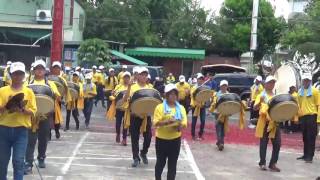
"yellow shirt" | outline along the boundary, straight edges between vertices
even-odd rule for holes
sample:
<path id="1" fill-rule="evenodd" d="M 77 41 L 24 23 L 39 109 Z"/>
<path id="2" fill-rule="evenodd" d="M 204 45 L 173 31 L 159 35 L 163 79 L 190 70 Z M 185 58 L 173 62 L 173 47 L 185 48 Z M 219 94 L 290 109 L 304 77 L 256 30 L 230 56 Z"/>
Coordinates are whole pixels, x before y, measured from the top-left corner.
<path id="1" fill-rule="evenodd" d="M 257 89 L 255 83 L 251 88 L 251 99 L 253 102 L 256 98 L 264 89 L 262 85 L 263 84 L 259 84 Z"/>
<path id="2" fill-rule="evenodd" d="M 32 90 L 26 87 L 24 87 L 20 90 L 16 91 L 11 88 L 11 86 L 6 86 L 1 88 L 0 89 L 0 95 L 1 93 L 0 100 L 0 107 L 4 107 L 7 103 L 9 101 L 9 97 L 11 97 L 19 93 L 24 93 L 24 100 L 27 100 L 26 109 L 32 111 L 35 116 L 37 109 L 35 96 Z M 30 128 L 31 126 L 31 116 L 16 112 L 12 113 L 5 112 L 0 114 L 0 125 L 10 127 L 19 127 L 24 126 L 22 127 Z"/>
<path id="3" fill-rule="evenodd" d="M 179 93 L 178 94 L 178 99 L 180 100 L 184 100 L 186 98 L 187 92 L 188 90 L 190 93 L 190 85 L 186 82 L 185 81 L 182 85 L 179 81 L 177 84 L 176 82 L 176 86 L 177 88 Z"/>
<path id="4" fill-rule="evenodd" d="M 131 87 L 130 92 L 130 97 L 137 91 L 141 89 L 153 89 L 152 85 L 151 87 L 150 84 L 147 84 L 144 86 L 143 87 L 136 83 L 135 85 L 134 83 Z"/>
<path id="5" fill-rule="evenodd" d="M 119 81 L 119 84 L 122 84 L 123 82 L 123 76 L 124 72 L 122 71 L 120 72 L 119 73 L 117 77 Z"/>
<path id="6" fill-rule="evenodd" d="M 318 110 L 319 102 L 319 90 L 313 87 L 312 88 L 312 96 L 308 97 L 307 96 L 307 89 L 304 90 L 304 96 L 302 96 L 298 95 L 298 100 L 299 106 L 301 110 L 301 116 L 308 115 L 317 114 Z"/>
<path id="7" fill-rule="evenodd" d="M 178 131 L 174 128 L 176 128 L 179 122 L 178 120 L 177 123 L 168 126 L 164 126 L 156 128 L 156 137 L 168 140 L 175 139 L 181 136 L 181 131 Z M 164 106 L 162 102 L 161 104 L 157 105 L 157 106 L 154 112 L 153 123 L 155 125 L 159 122 L 168 120 L 173 117 L 174 117 L 176 110 L 175 108 L 170 108 L 171 110 L 171 112 L 167 114 L 165 114 L 164 110 Z M 183 106 L 180 105 L 180 109 L 182 114 L 182 118 L 181 123 L 182 127 L 187 127 L 187 118 L 186 111 Z"/>
<path id="8" fill-rule="evenodd" d="M 118 83 L 118 80 L 116 76 L 112 76 L 115 78 L 109 77 L 105 80 L 105 89 L 108 90 L 114 90 L 114 89 Z M 110 82 L 108 84 L 108 81 L 110 78 Z"/>
<path id="9" fill-rule="evenodd" d="M 204 106 L 204 103 L 197 102 L 195 99 L 193 94 L 194 94 L 197 88 L 197 86 L 192 86 L 190 94 L 191 101 L 190 104 L 192 107 L 197 107 L 195 106 L 202 107 Z"/>
<path id="10" fill-rule="evenodd" d="M 97 95 L 96 85 L 93 83 L 89 84 L 84 84 L 83 87 L 84 98 L 91 98 L 95 96 L 96 95 Z M 93 94 L 95 95 L 92 95 Z"/>
<path id="11" fill-rule="evenodd" d="M 175 77 L 173 76 L 168 76 L 166 79 L 167 84 L 172 83 L 176 82 L 175 81 Z"/>
<path id="12" fill-rule="evenodd" d="M 116 86 L 114 90 L 114 96 L 116 96 L 119 92 L 124 91 L 128 89 L 128 86 L 125 86 L 124 84 L 120 84 Z M 128 108 L 129 106 L 129 102 L 127 101 L 125 101 L 122 106 L 124 108 Z"/>
<path id="13" fill-rule="evenodd" d="M 48 84 L 52 91 L 55 95 L 57 97 L 61 97 L 60 93 L 59 92 L 57 87 L 53 81 L 48 80 Z M 44 78 L 43 80 L 34 80 L 36 79 L 32 80 L 30 84 L 39 85 L 46 85 Z"/>
<path id="14" fill-rule="evenodd" d="M 103 85 L 104 83 L 104 79 L 102 73 L 101 73 L 95 72 L 97 73 L 93 73 L 92 80 L 93 83 L 97 83 Z"/>

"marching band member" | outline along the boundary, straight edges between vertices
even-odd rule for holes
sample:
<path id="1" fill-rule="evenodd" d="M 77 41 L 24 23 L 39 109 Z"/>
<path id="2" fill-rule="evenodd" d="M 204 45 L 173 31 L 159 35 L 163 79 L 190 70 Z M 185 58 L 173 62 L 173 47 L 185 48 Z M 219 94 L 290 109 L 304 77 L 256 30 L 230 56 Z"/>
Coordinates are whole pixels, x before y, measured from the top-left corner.
<path id="1" fill-rule="evenodd" d="M 75 69 L 75 71 L 79 72 L 79 80 L 82 84 L 83 82 L 84 84 L 85 80 L 84 76 L 81 70 L 81 67 L 79 66 L 78 65 Z"/>
<path id="2" fill-rule="evenodd" d="M 303 160 L 307 163 L 312 163 L 315 151 L 315 147 L 317 132 L 317 117 L 319 105 L 319 92 L 317 88 L 312 87 L 312 75 L 310 74 L 303 74 L 302 78 L 303 82 L 302 86 L 299 90 L 298 95 L 298 101 L 300 109 L 301 109 L 300 114 L 300 120 L 303 138 L 304 148 L 303 156 L 296 158 L 299 160 Z"/>
<path id="3" fill-rule="evenodd" d="M 124 101 L 123 105 L 122 103 L 122 108 L 118 109 L 116 109 L 115 100 L 116 97 L 115 96 L 119 93 L 128 89 L 128 86 L 130 82 L 131 76 L 130 72 L 124 72 L 122 75 L 123 80 L 122 83 L 117 85 L 112 93 L 112 104 L 107 113 L 108 119 L 114 119 L 114 115 L 115 116 L 116 122 L 116 142 L 119 143 L 120 143 L 120 137 L 121 125 L 123 125 L 122 136 L 122 140 L 121 144 L 125 146 L 127 145 L 127 128 L 125 125 L 125 110 L 129 108 L 129 106 L 128 101 Z"/>
<path id="4" fill-rule="evenodd" d="M 72 97 L 72 101 L 68 102 L 67 105 L 67 106 L 66 125 L 65 130 L 69 130 L 69 127 L 71 112 L 76 124 L 76 130 L 79 130 L 79 125 L 80 127 L 78 116 L 79 118 L 79 110 L 82 110 L 84 106 L 83 91 L 83 86 L 81 82 L 80 81 L 79 72 L 74 72 L 72 78 L 72 82 L 78 85 L 79 87 L 79 95 L 78 99 L 74 99 L 74 97 Z"/>
<path id="5" fill-rule="evenodd" d="M 96 66 L 93 66 L 93 83 L 95 83 L 97 88 L 97 94 L 95 102 L 95 105 L 96 107 L 98 102 L 100 99 L 102 103 L 102 107 L 105 108 L 106 108 L 104 100 L 104 90 L 105 80 L 102 74 L 101 70 L 96 70 Z"/>
<path id="6" fill-rule="evenodd" d="M 161 175 L 166 164 L 166 161 L 168 161 L 168 165 L 167 180 L 174 180 L 176 175 L 176 171 L 177 163 L 180 151 L 181 142 L 182 128 L 187 128 L 187 117 L 186 112 L 183 106 L 179 104 L 178 99 L 178 90 L 175 84 L 169 84 L 165 86 L 165 99 L 163 103 L 158 105 L 155 110 L 153 120 L 153 124 L 156 128 L 156 140 L 155 145 L 157 158 L 155 168 L 155 180 L 161 180 Z"/>
<path id="7" fill-rule="evenodd" d="M 21 62 L 15 62 L 10 65 L 10 71 L 9 71 L 12 81 L 11 85 L 0 88 L 0 148 L 0 156 L 1 154 L 0 163 L 0 179 L 5 180 L 7 179 L 8 164 L 12 153 L 13 179 L 18 180 L 22 180 L 24 173 L 24 158 L 28 142 L 28 129 L 31 128 L 31 119 L 34 117 L 37 110 L 35 96 L 32 90 L 23 85 L 23 81 L 25 74 L 25 65 Z M 14 106 L 7 107 L 10 98 L 18 94 L 22 92 L 24 96 L 22 100 L 27 102 L 25 103 L 20 102 Z"/>
<path id="8" fill-rule="evenodd" d="M 127 65 L 122 65 L 122 69 L 121 70 L 118 74 L 117 79 L 118 77 L 119 84 L 122 84 L 123 82 L 123 72 L 124 74 L 127 70 Z"/>
<path id="9" fill-rule="evenodd" d="M 38 164 L 39 168 L 44 168 L 46 167 L 45 163 L 46 153 L 47 146 L 50 134 L 50 122 L 53 121 L 53 113 L 49 113 L 44 117 L 35 117 L 35 121 L 32 123 L 32 127 L 29 131 L 28 136 L 28 143 L 25 160 L 26 162 L 25 170 L 24 174 L 28 174 L 32 173 L 32 169 L 33 165 L 35 147 L 38 139 Z M 45 77 L 46 69 L 46 63 L 42 60 L 37 60 L 34 64 L 34 79 L 28 84 L 41 85 L 46 85 L 50 87 L 55 96 L 55 101 L 61 101 L 61 96 L 54 82 L 50 81 Z M 55 106 L 54 111 L 60 111 L 59 107 Z"/>
<path id="10" fill-rule="evenodd" d="M 191 95 L 190 93 L 191 98 L 191 102 L 190 104 L 192 108 L 192 125 L 191 129 L 192 139 L 195 140 L 196 140 L 195 134 L 195 130 L 198 117 L 200 116 L 200 128 L 198 140 L 203 140 L 203 136 L 205 124 L 206 112 L 204 105 L 205 105 L 204 103 L 200 103 L 195 100 L 194 95 L 193 95 L 197 88 L 203 85 L 204 81 L 204 77 L 203 74 L 199 73 L 197 75 L 197 84 L 191 88 Z"/>
<path id="11" fill-rule="evenodd" d="M 254 83 L 251 88 L 251 101 L 250 106 L 251 104 L 250 113 L 250 119 L 251 121 L 255 119 L 258 119 L 259 113 L 259 111 L 255 110 L 253 107 L 255 103 L 255 100 L 257 96 L 258 95 L 262 92 L 264 88 L 263 87 L 261 83 L 262 82 L 262 78 L 261 76 L 257 76 L 254 81 Z M 254 127 L 254 125 L 252 124 L 250 124 L 250 127 Z"/>
<path id="12" fill-rule="evenodd" d="M 180 104 L 183 105 L 187 113 L 189 108 L 190 102 L 190 90 L 191 88 L 189 84 L 187 83 L 184 75 L 180 75 L 179 78 L 179 82 L 175 84 L 177 88 L 179 93 L 178 94 L 178 99 Z"/>
<path id="13" fill-rule="evenodd" d="M 91 82 L 92 76 L 91 74 L 87 74 L 85 77 L 86 80 L 83 86 L 84 100 L 84 104 L 83 113 L 85 117 L 85 125 L 87 129 L 89 126 L 91 116 L 93 105 L 94 98 L 97 94 L 96 84 L 95 86 L 95 84 Z"/>
<path id="14" fill-rule="evenodd" d="M 114 90 L 118 83 L 118 80 L 115 74 L 115 70 L 112 68 L 110 68 L 109 71 L 109 75 L 105 80 L 105 88 L 107 100 L 107 111 L 108 111 L 110 107 L 112 102 L 111 102 L 109 98 L 112 94 L 113 89 Z"/>
<path id="15" fill-rule="evenodd" d="M 148 115 L 148 117 L 140 117 L 133 115 L 132 114 L 130 122 L 130 130 L 132 147 L 133 159 L 132 167 L 137 167 L 140 163 L 140 159 L 141 158 L 144 164 L 148 164 L 148 162 L 147 153 L 150 146 L 152 136 L 151 125 L 151 119 Z M 127 92 L 124 98 L 124 100 L 126 100 L 134 94 L 137 90 L 144 89 L 152 89 L 152 87 L 151 87 L 146 84 L 147 82 L 147 77 L 149 73 L 147 68 L 145 67 L 140 67 L 138 71 L 139 75 L 138 78 L 138 82 L 134 84 L 132 82 L 129 84 Z M 143 132 L 144 141 L 143 146 L 143 148 L 140 153 L 140 157 L 139 156 L 139 140 L 140 132 Z"/>
<path id="16" fill-rule="evenodd" d="M 133 83 L 137 83 L 139 74 L 138 71 L 139 73 L 139 68 L 140 67 L 137 66 L 133 67 L 132 74 L 133 72 L 132 81 Z"/>
<path id="17" fill-rule="evenodd" d="M 280 169 L 276 166 L 279 156 L 280 149 L 281 143 L 281 137 L 280 130 L 277 126 L 274 120 L 271 119 L 268 113 L 268 101 L 275 95 L 273 91 L 275 86 L 276 80 L 273 76 L 268 76 L 265 81 L 265 90 L 256 97 L 254 108 L 259 111 L 259 118 L 257 124 L 255 136 L 260 138 L 260 159 L 259 166 L 261 170 L 267 170 L 266 165 L 266 161 L 267 145 L 270 138 L 273 146 L 271 159 L 269 163 L 269 170 L 276 172 L 280 172 Z"/>

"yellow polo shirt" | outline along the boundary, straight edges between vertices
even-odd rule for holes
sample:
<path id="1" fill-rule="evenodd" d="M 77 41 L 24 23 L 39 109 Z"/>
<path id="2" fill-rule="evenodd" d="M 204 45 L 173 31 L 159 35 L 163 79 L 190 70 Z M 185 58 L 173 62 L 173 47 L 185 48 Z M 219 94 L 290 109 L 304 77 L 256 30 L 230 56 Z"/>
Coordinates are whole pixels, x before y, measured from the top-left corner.
<path id="1" fill-rule="evenodd" d="M 177 123 L 171 124 L 173 125 L 164 126 L 156 128 L 156 133 L 155 131 L 156 137 L 168 140 L 175 139 L 181 136 L 181 131 L 177 131 L 176 128 L 179 122 L 178 120 Z M 153 123 L 154 125 L 158 123 L 159 122 L 168 120 L 174 116 L 176 112 L 176 109 L 174 108 L 170 108 L 171 110 L 171 112 L 167 114 L 165 114 L 164 110 L 164 106 L 162 102 L 161 104 L 157 105 L 156 110 L 155 108 L 153 119 Z M 187 127 L 187 118 L 186 111 L 184 107 L 180 105 L 180 108 L 182 117 L 181 124 L 183 128 Z"/>
<path id="2" fill-rule="evenodd" d="M 114 89 L 118 83 L 118 80 L 116 76 L 113 77 L 115 78 L 109 77 L 105 80 L 105 89 L 108 90 L 114 90 Z M 110 79 L 110 81 L 108 84 L 108 80 Z"/>
<path id="3" fill-rule="evenodd" d="M 259 84 L 257 89 L 255 83 L 251 88 L 251 100 L 254 101 L 259 94 L 264 90 L 264 86 L 263 88 L 262 84 Z"/>
<path id="4" fill-rule="evenodd" d="M 123 77 L 124 71 L 120 71 L 122 72 L 119 72 L 118 77 L 117 76 L 119 83 L 119 84 L 123 83 Z"/>
<path id="5" fill-rule="evenodd" d="M 187 94 L 186 93 L 188 90 L 190 93 L 190 85 L 186 82 L 182 83 L 182 85 L 179 81 L 177 84 L 176 82 L 176 86 L 178 90 L 178 98 L 179 100 L 183 100 L 185 99 Z"/>
<path id="6" fill-rule="evenodd" d="M 298 98 L 299 106 L 301 110 L 301 116 L 308 115 L 316 114 L 318 113 L 319 99 L 319 90 L 313 87 L 312 88 L 312 96 L 308 97 L 307 96 L 307 89 L 304 90 L 304 96 L 302 96 L 298 95 Z"/>
<path id="7" fill-rule="evenodd" d="M 83 87 L 84 98 L 91 98 L 95 96 L 96 95 L 97 95 L 96 85 L 93 83 L 89 84 L 84 84 Z M 93 94 L 95 95 L 92 95 Z"/>
<path id="8" fill-rule="evenodd" d="M 24 93 L 24 100 L 27 100 L 26 109 L 32 111 L 35 116 L 37 109 L 35 96 L 32 90 L 31 89 L 24 86 L 21 90 L 17 90 L 17 91 L 11 88 L 11 86 L 6 86 L 1 88 L 0 89 L 0 95 L 1 93 L 0 100 L 0 107 L 4 107 L 7 103 L 9 101 L 9 97 L 11 97 L 19 93 Z M 33 118 L 29 115 L 24 114 L 15 112 L 13 113 L 9 113 L 5 111 L 4 113 L 0 113 L 0 125 L 10 127 L 23 127 L 30 128 L 31 126 L 31 118 Z"/>

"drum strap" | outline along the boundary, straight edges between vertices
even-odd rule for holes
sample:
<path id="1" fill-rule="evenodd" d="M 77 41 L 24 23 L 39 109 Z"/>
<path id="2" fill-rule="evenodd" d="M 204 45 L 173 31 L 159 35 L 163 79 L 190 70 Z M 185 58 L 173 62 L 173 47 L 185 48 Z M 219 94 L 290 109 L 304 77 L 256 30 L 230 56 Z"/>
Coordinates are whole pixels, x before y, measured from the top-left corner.
<path id="1" fill-rule="evenodd" d="M 45 84 L 50 87 L 49 83 L 48 82 L 48 78 L 46 77 L 43 79 L 45 80 Z M 33 84 L 34 82 L 34 77 L 30 82 L 29 84 Z"/>

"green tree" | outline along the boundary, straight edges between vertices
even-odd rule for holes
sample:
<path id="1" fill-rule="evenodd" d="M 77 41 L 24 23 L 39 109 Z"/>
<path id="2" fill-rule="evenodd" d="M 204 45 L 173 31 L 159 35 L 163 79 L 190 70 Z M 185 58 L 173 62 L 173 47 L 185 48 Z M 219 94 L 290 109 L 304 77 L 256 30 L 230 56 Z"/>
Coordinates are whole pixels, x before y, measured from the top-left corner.
<path id="1" fill-rule="evenodd" d="M 100 39 L 95 38 L 93 39 L 88 39 L 82 42 L 78 50 L 78 64 L 82 65 L 93 66 L 91 65 L 103 64 L 107 66 L 111 63 L 111 60 L 110 51 L 108 47 L 108 44 L 104 42 L 104 41 Z"/>
<path id="2" fill-rule="evenodd" d="M 220 29 L 216 35 L 221 37 L 217 39 L 216 46 L 220 46 L 239 52 L 239 54 L 246 52 L 250 50 L 250 38 L 251 24 L 252 8 L 253 0 L 225 0 L 220 12 L 221 17 L 216 21 Z M 272 53 L 274 50 L 276 45 L 279 41 L 284 26 L 284 22 L 283 18 L 276 18 L 274 15 L 274 11 L 270 3 L 265 0 L 260 0 L 258 19 L 259 17 L 258 26 L 258 46 L 255 52 L 254 60 L 257 62 L 266 54 Z"/>

